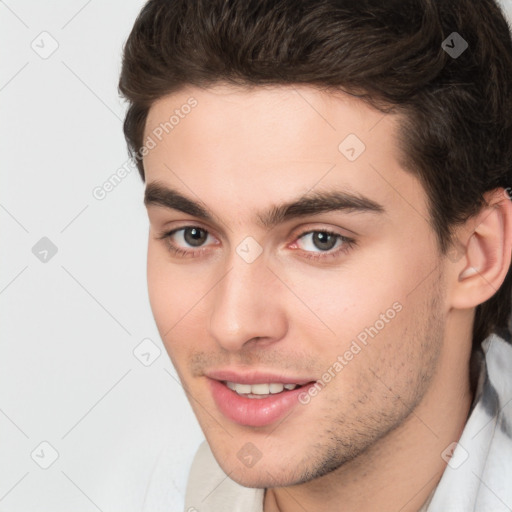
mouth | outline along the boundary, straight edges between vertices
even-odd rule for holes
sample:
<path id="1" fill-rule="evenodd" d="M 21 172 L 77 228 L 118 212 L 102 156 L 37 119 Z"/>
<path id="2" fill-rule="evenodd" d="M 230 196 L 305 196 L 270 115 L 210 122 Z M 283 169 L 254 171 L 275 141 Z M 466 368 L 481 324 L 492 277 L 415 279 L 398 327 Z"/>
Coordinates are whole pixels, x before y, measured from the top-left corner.
<path id="1" fill-rule="evenodd" d="M 291 414 L 296 406 L 300 405 L 299 396 L 303 393 L 308 391 L 309 387 L 314 385 L 316 381 L 284 382 L 258 382 L 248 383 L 247 380 L 256 380 L 254 379 L 220 380 L 208 378 L 213 400 L 221 413 L 229 420 L 241 426 L 262 427 L 272 424 Z M 240 382 L 236 380 L 244 380 L 247 382 Z"/>

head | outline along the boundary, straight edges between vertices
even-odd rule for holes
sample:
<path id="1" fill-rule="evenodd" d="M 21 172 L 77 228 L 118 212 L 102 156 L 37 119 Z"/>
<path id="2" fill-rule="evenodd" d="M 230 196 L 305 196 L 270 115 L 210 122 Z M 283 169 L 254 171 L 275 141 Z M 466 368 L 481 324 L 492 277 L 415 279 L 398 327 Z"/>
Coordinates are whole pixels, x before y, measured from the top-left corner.
<path id="1" fill-rule="evenodd" d="M 506 20 L 493 0 L 438 2 L 432 0 L 343 2 L 150 1 L 143 7 L 125 47 L 120 90 L 130 103 L 123 129 L 147 189 L 146 200 L 149 215 L 148 282 L 151 305 L 160 334 L 217 460 L 232 477 L 249 486 L 289 485 L 313 479 L 353 460 L 409 419 L 410 413 L 442 383 L 455 385 L 468 371 L 469 356 L 489 333 L 507 328 L 511 297 L 510 188 L 512 184 L 512 45 Z M 245 408 L 246 424 L 222 408 L 231 391 L 218 389 L 219 383 L 256 371 L 271 374 L 266 382 L 298 381 L 306 386 L 288 398 L 302 403 L 283 417 Z M 244 449 L 263 456 L 255 467 L 243 466 Z M 461 49 L 455 31 L 469 44 L 456 58 L 442 47 Z"/>

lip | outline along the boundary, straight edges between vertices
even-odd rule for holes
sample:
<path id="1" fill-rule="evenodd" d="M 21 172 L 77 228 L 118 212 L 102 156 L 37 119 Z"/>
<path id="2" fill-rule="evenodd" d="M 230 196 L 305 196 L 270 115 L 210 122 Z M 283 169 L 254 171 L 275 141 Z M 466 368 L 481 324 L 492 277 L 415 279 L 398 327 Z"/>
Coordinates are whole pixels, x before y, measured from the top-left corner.
<path id="1" fill-rule="evenodd" d="M 205 375 L 211 379 L 219 381 L 226 381 L 243 384 L 277 383 L 288 384 L 297 384 L 301 386 L 317 380 L 313 378 L 310 378 L 287 376 L 280 374 L 257 370 L 247 371 L 243 373 L 228 369 L 222 369 L 206 372 Z"/>
<path id="2" fill-rule="evenodd" d="M 308 381 L 301 387 L 271 395 L 265 398 L 248 398 L 240 395 L 227 387 L 224 381 L 208 378 L 213 399 L 217 407 L 226 418 L 242 426 L 263 427 L 272 424 L 289 413 L 300 404 L 299 395 L 308 391 L 309 387 L 314 385 L 315 381 Z M 251 376 L 245 375 L 245 381 L 237 380 L 231 381 L 249 384 L 265 382 L 293 383 L 291 381 L 275 379 L 275 375 L 269 380 L 262 380 L 260 376 L 255 375 Z"/>

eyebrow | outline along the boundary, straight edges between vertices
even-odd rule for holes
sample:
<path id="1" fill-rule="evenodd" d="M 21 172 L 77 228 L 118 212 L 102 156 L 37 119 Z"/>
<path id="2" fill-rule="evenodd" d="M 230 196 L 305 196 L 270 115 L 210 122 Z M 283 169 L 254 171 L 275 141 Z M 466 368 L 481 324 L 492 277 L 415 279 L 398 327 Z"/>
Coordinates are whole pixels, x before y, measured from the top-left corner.
<path id="1" fill-rule="evenodd" d="M 364 196 L 343 191 L 332 190 L 327 192 L 317 191 L 303 195 L 295 200 L 271 207 L 268 211 L 258 213 L 256 217 L 260 225 L 269 229 L 290 219 L 334 211 L 385 213 L 385 208 L 376 202 Z M 179 211 L 201 219 L 205 221 L 221 223 L 217 217 L 201 204 L 183 195 L 179 192 L 155 181 L 148 184 L 145 189 L 144 202 L 145 206 L 157 206 Z"/>

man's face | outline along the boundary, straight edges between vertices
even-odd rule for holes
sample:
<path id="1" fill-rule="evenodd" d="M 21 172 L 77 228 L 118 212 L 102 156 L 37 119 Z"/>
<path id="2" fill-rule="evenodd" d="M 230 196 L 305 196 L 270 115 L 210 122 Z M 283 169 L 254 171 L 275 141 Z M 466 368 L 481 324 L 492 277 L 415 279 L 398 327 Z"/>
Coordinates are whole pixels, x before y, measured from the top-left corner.
<path id="1" fill-rule="evenodd" d="M 416 178 L 401 167 L 397 139 L 398 119 L 375 111 L 350 95 L 330 95 L 308 87 L 238 88 L 218 86 L 207 89 L 189 88 L 157 101 L 149 112 L 144 141 L 149 135 L 156 143 L 144 159 L 147 186 L 157 183 L 200 205 L 209 217 L 175 196 L 152 192 L 147 201 L 150 228 L 148 250 L 148 282 L 151 307 L 161 336 L 214 455 L 226 473 L 243 485 L 258 487 L 284 486 L 310 480 L 333 470 L 376 447 L 386 434 L 409 421 L 411 411 L 427 397 L 443 343 L 446 314 L 441 262 L 428 214 L 426 194 Z M 177 116 L 162 134 L 161 126 L 178 110 Z"/>

